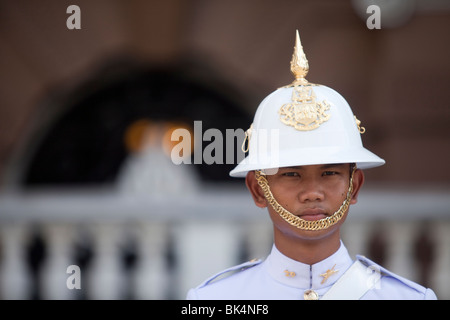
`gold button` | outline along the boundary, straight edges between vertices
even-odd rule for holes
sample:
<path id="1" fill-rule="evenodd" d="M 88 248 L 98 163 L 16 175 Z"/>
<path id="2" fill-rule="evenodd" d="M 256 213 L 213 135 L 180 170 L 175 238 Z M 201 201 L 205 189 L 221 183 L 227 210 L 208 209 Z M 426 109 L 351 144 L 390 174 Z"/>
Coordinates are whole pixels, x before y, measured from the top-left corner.
<path id="1" fill-rule="evenodd" d="M 307 300 L 318 300 L 319 298 L 318 294 L 313 290 L 306 290 L 304 293 L 304 299 Z"/>

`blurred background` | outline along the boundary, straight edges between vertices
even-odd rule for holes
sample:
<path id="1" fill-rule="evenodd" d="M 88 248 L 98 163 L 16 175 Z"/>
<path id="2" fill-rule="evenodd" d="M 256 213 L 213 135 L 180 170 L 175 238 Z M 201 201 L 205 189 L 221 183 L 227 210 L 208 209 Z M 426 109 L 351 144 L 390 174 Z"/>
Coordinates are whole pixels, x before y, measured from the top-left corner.
<path id="1" fill-rule="evenodd" d="M 308 81 L 330 86 L 344 96 L 367 131 L 362 138 L 366 147 L 386 160 L 386 165 L 366 171 L 366 184 L 343 229 L 343 240 L 352 255 L 363 254 L 396 273 L 434 289 L 440 299 L 450 299 L 450 89 L 450 2 L 445 0 L 314 0 L 163 0 L 75 0 L 0 0 L 0 299 L 184 299 L 187 290 L 218 271 L 253 258 L 265 258 L 272 245 L 271 224 L 266 212 L 255 207 L 242 179 L 231 179 L 228 174 L 235 164 L 210 164 L 173 165 L 169 156 L 174 143 L 168 138 L 175 128 L 186 128 L 197 143 L 190 157 L 206 148 L 211 141 L 202 141 L 202 133 L 210 128 L 225 129 L 248 129 L 259 102 L 277 88 L 292 82 L 289 66 L 297 28 L 310 66 Z M 377 3 L 381 10 L 381 29 L 370 29 L 366 26 L 368 5 Z M 69 289 L 67 266 L 79 265 L 81 289 Z M 68 29 L 66 23 L 73 13 L 66 10 L 71 4 L 80 7 L 81 29 Z M 238 135 L 233 141 L 239 153 L 243 137 Z M 195 132 L 194 121 L 202 121 L 200 131 Z"/>

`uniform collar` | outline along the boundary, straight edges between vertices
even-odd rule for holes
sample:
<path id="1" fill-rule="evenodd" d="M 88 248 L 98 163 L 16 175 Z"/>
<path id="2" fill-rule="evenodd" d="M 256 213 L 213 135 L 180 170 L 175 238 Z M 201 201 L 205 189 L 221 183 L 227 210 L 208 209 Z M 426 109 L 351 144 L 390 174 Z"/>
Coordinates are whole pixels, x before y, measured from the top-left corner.
<path id="1" fill-rule="evenodd" d="M 277 281 L 288 286 L 304 289 L 311 289 L 315 290 L 328 287 L 334 284 L 352 264 L 352 260 L 349 255 L 347 250 L 341 240 L 339 249 L 333 254 L 327 258 L 315 264 L 311 265 L 305 264 L 294 260 L 284 255 L 273 245 L 270 255 L 266 258 L 266 268 L 271 277 Z"/>

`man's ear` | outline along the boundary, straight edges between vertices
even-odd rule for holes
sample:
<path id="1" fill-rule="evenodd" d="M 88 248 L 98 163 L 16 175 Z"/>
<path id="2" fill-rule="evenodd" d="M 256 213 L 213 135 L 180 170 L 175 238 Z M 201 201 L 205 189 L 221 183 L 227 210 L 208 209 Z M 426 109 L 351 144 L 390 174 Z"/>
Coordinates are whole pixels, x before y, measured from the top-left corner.
<path id="1" fill-rule="evenodd" d="M 363 171 L 361 169 L 357 169 L 354 173 L 353 180 L 353 190 L 352 197 L 350 203 L 351 204 L 356 204 L 358 195 L 361 188 L 364 183 L 365 178 L 364 175 Z"/>
<path id="2" fill-rule="evenodd" d="M 247 187 L 251 194 L 253 199 L 256 206 L 260 208 L 264 208 L 268 205 L 263 193 L 263 192 L 256 179 L 255 172 L 253 171 L 249 171 L 246 176 L 245 182 Z"/>

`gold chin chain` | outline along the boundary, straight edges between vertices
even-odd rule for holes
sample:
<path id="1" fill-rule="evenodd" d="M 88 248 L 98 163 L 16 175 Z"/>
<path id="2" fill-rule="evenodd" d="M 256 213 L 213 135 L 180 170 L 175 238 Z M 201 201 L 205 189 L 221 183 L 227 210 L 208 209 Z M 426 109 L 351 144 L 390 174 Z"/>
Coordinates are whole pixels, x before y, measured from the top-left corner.
<path id="1" fill-rule="evenodd" d="M 266 174 L 259 170 L 256 170 L 255 173 L 258 184 L 263 190 L 265 198 L 276 212 L 288 223 L 293 226 L 303 230 L 314 231 L 327 229 L 342 219 L 349 206 L 353 190 L 353 175 L 356 169 L 356 164 L 351 172 L 350 183 L 346 198 L 338 210 L 331 216 L 315 221 L 307 221 L 293 214 L 281 206 L 274 197 L 270 189 L 266 176 Z"/>

